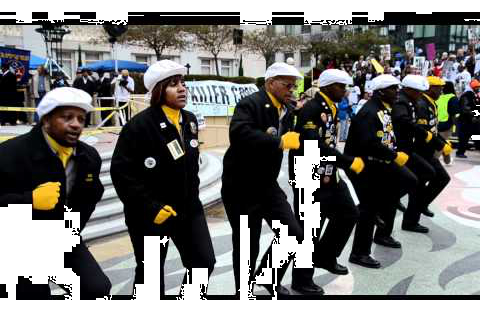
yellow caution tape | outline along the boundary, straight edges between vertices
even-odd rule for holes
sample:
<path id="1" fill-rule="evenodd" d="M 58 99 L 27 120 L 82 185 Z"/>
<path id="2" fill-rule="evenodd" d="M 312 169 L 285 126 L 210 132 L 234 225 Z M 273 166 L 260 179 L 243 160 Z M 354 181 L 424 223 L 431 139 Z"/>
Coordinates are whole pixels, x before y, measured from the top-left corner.
<path id="1" fill-rule="evenodd" d="M 12 107 L 0 106 L 0 111 L 10 111 L 31 112 L 35 112 L 36 110 L 36 108 L 18 107 Z"/>

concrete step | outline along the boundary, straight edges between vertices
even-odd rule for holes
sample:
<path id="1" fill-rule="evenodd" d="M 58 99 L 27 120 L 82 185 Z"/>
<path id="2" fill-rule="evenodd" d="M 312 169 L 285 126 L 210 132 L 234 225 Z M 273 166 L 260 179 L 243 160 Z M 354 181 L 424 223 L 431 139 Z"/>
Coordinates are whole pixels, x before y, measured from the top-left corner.
<path id="1" fill-rule="evenodd" d="M 103 196 L 82 234 L 85 241 L 92 240 L 106 236 L 122 232 L 127 229 L 125 224 L 123 210 L 123 204 L 118 198 L 114 189 L 111 183 L 110 174 L 105 174 L 100 177 L 105 187 L 105 191 Z M 212 154 L 204 153 L 202 159 L 204 166 L 202 172 L 199 172 L 200 182 L 200 199 L 204 207 L 207 208 L 221 201 L 221 194 L 220 196 L 221 184 L 222 162 L 220 157 Z"/>

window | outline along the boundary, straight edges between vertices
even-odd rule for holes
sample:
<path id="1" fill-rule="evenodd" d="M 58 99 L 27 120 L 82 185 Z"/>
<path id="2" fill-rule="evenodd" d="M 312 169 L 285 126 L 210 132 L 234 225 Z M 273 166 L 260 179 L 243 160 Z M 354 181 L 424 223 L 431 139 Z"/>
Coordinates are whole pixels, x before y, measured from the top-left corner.
<path id="1" fill-rule="evenodd" d="M 322 31 L 327 32 L 325 31 L 329 31 L 331 30 L 331 26 L 329 25 L 322 25 L 321 28 Z"/>
<path id="2" fill-rule="evenodd" d="M 423 27 L 425 26 L 421 25 L 414 25 L 414 38 L 422 38 L 423 36 Z"/>
<path id="3" fill-rule="evenodd" d="M 231 76 L 232 68 L 232 61 L 230 60 L 219 60 L 219 62 L 221 65 L 221 70 L 220 72 L 221 76 L 227 77 Z"/>
<path id="4" fill-rule="evenodd" d="M 85 52 L 85 62 L 86 64 L 94 62 L 101 60 L 100 56 L 100 52 Z"/>
<path id="5" fill-rule="evenodd" d="M 286 62 L 289 57 L 294 58 L 294 53 L 292 52 L 285 52 L 284 55 L 284 62 Z"/>
<path id="6" fill-rule="evenodd" d="M 136 62 L 141 63 L 147 64 L 148 66 L 149 62 L 149 57 L 146 55 L 135 55 L 135 58 Z"/>
<path id="7" fill-rule="evenodd" d="M 304 34 L 310 34 L 311 32 L 311 25 L 302 25 L 301 28 L 301 33 Z"/>
<path id="8" fill-rule="evenodd" d="M 292 25 L 285 25 L 285 35 L 293 35 L 294 33 L 294 27 L 296 26 Z"/>
<path id="9" fill-rule="evenodd" d="M 211 60 L 209 59 L 201 59 L 201 74 L 208 75 L 212 74 L 211 73 Z"/>
<path id="10" fill-rule="evenodd" d="M 434 37 L 435 35 L 435 25 L 425 25 L 424 28 L 424 37 Z"/>
<path id="11" fill-rule="evenodd" d="M 65 72 L 68 77 L 73 80 L 74 79 L 74 75 L 73 71 L 77 71 L 73 63 L 72 56 L 72 52 L 63 52 L 61 56 L 58 57 L 58 59 L 57 63 L 62 66 L 62 68 Z"/>
<path id="12" fill-rule="evenodd" d="M 301 52 L 301 62 L 300 66 L 303 67 L 310 67 L 311 63 L 311 54 L 308 52 Z"/>

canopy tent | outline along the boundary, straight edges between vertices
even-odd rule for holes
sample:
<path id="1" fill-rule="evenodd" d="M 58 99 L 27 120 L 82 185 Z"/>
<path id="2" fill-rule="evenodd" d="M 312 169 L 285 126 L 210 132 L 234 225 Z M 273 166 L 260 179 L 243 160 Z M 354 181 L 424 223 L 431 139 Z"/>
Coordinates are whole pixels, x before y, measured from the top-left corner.
<path id="1" fill-rule="evenodd" d="M 98 61 L 82 65 L 81 68 L 87 68 L 93 71 L 98 72 L 106 72 L 115 71 L 115 60 L 101 60 L 103 61 Z M 146 64 L 139 63 L 131 61 L 121 60 L 117 60 L 118 69 L 119 71 L 125 69 L 134 72 L 145 72 L 148 67 Z"/>
<path id="2" fill-rule="evenodd" d="M 29 69 L 31 70 L 35 70 L 38 66 L 43 65 L 46 63 L 46 58 L 44 58 L 31 54 L 30 59 Z"/>

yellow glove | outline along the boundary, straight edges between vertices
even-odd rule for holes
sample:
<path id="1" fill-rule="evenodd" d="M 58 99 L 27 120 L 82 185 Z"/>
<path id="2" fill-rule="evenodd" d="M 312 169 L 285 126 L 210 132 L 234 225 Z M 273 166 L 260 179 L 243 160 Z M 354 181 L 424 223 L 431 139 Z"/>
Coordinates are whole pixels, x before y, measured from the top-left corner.
<path id="1" fill-rule="evenodd" d="M 427 136 L 425 140 L 427 143 L 430 142 L 430 141 L 433 137 L 432 133 L 429 131 L 427 131 Z"/>
<path id="2" fill-rule="evenodd" d="M 450 143 L 447 142 L 444 146 L 442 150 L 443 155 L 448 156 L 453 150 L 450 144 Z"/>
<path id="3" fill-rule="evenodd" d="M 176 216 L 177 214 L 170 206 L 166 205 L 159 211 L 159 212 L 155 218 L 154 221 L 155 224 L 159 224 L 159 225 L 165 222 L 171 215 Z"/>
<path id="4" fill-rule="evenodd" d="M 284 150 L 287 149 L 298 149 L 300 146 L 300 142 L 299 138 L 300 134 L 295 132 L 286 132 L 281 138 L 280 148 Z"/>
<path id="5" fill-rule="evenodd" d="M 362 172 L 365 166 L 364 161 L 359 157 L 355 157 L 353 163 L 352 161 L 352 165 L 350 167 L 351 170 L 358 174 Z"/>
<path id="6" fill-rule="evenodd" d="M 60 196 L 60 188 L 61 182 L 48 182 L 38 186 L 35 190 L 34 189 L 32 194 L 33 202 L 33 209 L 38 210 L 52 210 L 56 205 Z"/>
<path id="7" fill-rule="evenodd" d="M 407 154 L 403 152 L 397 152 L 397 156 L 394 161 L 400 166 L 404 166 L 406 162 L 407 162 L 409 158 L 408 154 Z"/>

